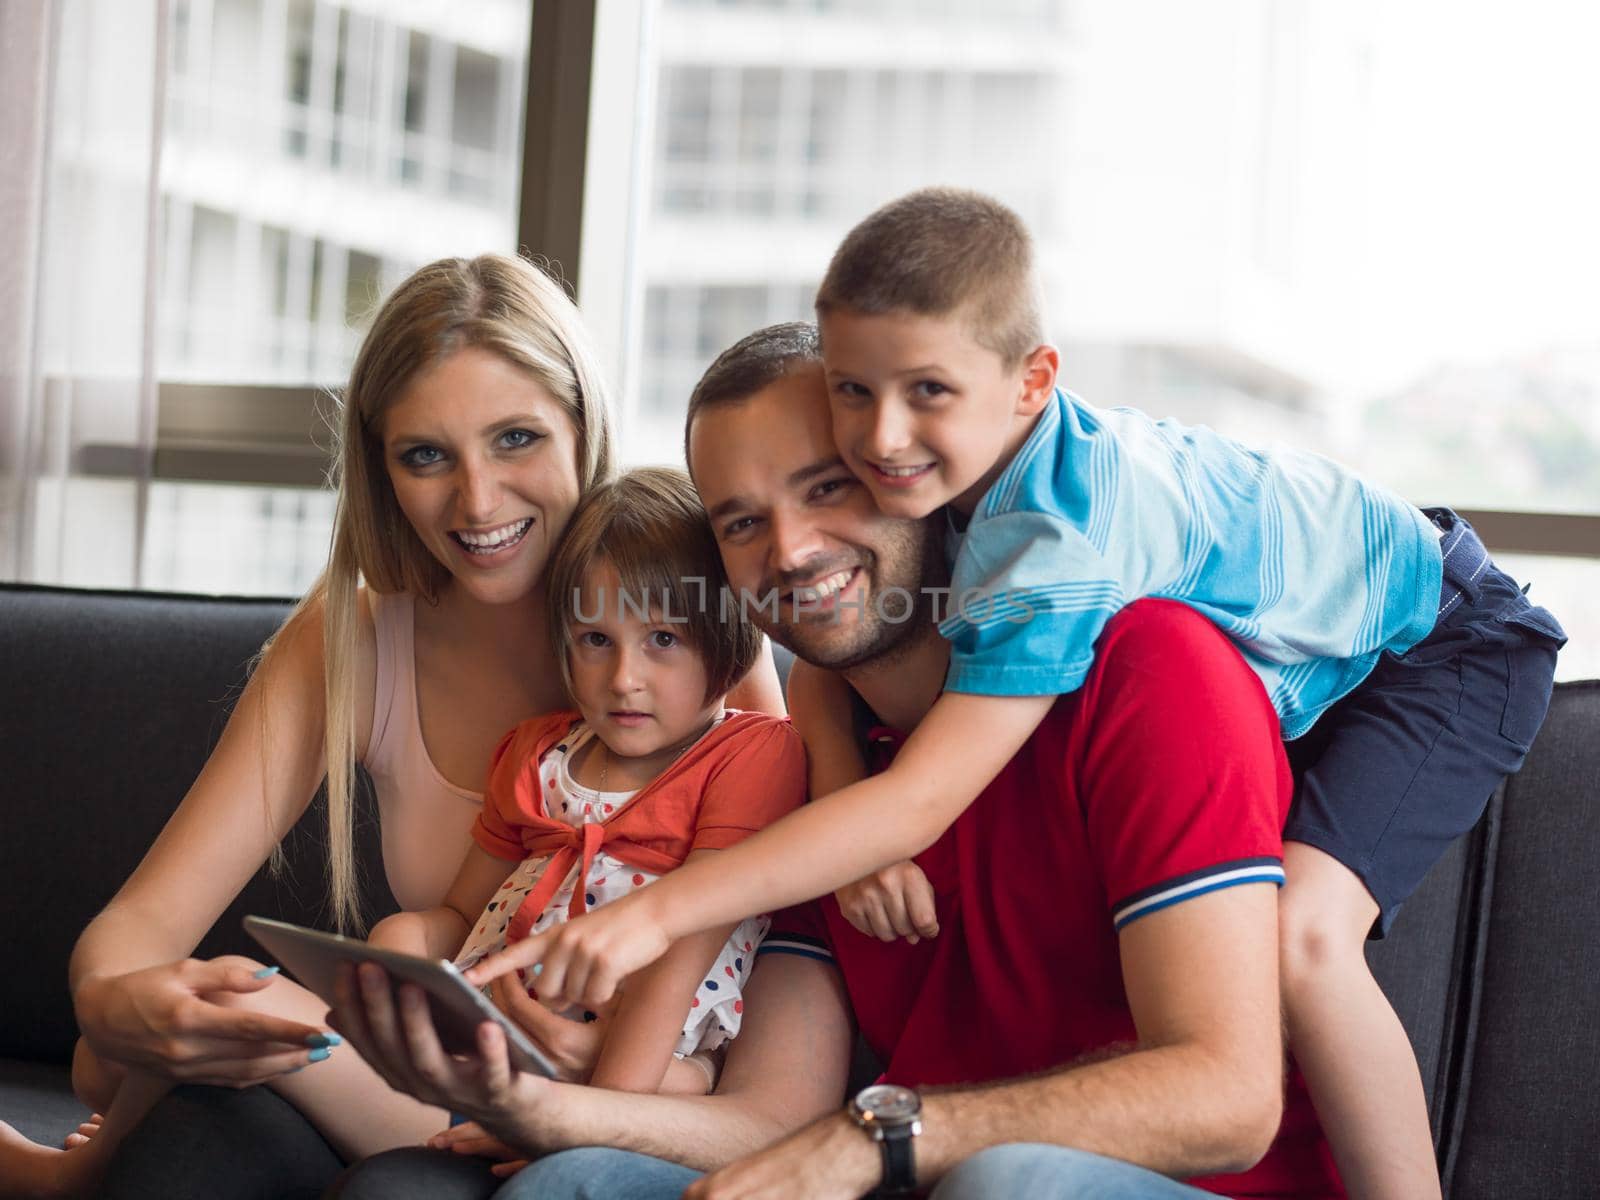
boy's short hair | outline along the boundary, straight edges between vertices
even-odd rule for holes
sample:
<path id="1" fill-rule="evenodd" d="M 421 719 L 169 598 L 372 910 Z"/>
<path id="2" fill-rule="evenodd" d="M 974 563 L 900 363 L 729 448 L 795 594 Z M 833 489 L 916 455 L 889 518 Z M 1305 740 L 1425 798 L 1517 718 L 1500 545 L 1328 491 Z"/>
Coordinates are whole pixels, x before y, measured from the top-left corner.
<path id="1" fill-rule="evenodd" d="M 900 312 L 939 317 L 960 314 L 968 319 L 977 342 L 998 354 L 1009 368 L 1021 362 L 1044 338 L 1031 235 L 1022 220 L 1006 206 L 983 193 L 933 186 L 913 192 L 881 207 L 852 228 L 835 253 L 817 294 L 815 306 L 819 318 L 841 310 L 873 315 Z"/>
<path id="2" fill-rule="evenodd" d="M 821 352 L 817 326 L 810 322 L 786 322 L 768 326 L 751 333 L 721 353 L 707 369 L 691 393 L 685 419 L 685 463 L 689 462 L 689 439 L 695 419 L 703 411 L 737 404 L 804 365 L 821 363 Z"/>
<path id="3" fill-rule="evenodd" d="M 571 625 L 577 618 L 578 594 L 589 568 L 603 560 L 614 566 L 624 596 L 602 596 L 606 613 L 646 611 L 672 617 L 673 628 L 703 660 L 707 676 L 706 702 L 724 694 L 750 670 L 760 653 L 762 633 L 738 613 L 721 620 L 726 577 L 712 530 L 692 483 L 684 472 L 672 467 L 637 468 L 592 489 L 577 506 L 547 570 L 547 606 L 557 662 L 569 694 L 573 691 L 569 659 L 572 644 Z"/>

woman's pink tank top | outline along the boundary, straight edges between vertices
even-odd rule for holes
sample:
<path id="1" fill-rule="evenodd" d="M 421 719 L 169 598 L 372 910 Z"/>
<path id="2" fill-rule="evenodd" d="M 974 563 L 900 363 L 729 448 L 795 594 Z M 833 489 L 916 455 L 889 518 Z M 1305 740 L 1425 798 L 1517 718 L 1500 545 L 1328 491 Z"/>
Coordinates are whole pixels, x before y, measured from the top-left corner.
<path id="1" fill-rule="evenodd" d="M 372 731 L 364 763 L 375 784 L 379 807 L 385 872 L 392 892 L 403 909 L 412 910 L 438 906 L 458 871 L 470 843 L 470 829 L 482 806 L 482 794 L 453 785 L 439 774 L 422 740 L 415 675 L 414 630 L 414 597 L 405 593 L 386 595 L 369 592 L 376 635 L 376 673 Z"/>

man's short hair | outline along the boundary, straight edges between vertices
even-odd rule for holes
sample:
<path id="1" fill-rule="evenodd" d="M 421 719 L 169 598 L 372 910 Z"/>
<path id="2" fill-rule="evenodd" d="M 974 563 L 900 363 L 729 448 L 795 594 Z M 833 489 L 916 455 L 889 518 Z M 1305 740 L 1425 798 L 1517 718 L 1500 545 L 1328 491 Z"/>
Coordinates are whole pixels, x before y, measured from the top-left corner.
<path id="1" fill-rule="evenodd" d="M 970 323 L 975 341 L 1000 355 L 1007 367 L 1018 365 L 1044 339 L 1031 236 L 1022 220 L 1005 205 L 981 193 L 935 186 L 915 191 L 879 208 L 850 230 L 834 255 L 818 293 L 815 306 L 819 319 L 840 310 L 870 315 L 904 312 L 935 317 L 962 316 Z"/>
<path id="2" fill-rule="evenodd" d="M 786 322 L 765 327 L 748 335 L 719 355 L 701 377 L 689 399 L 685 424 L 685 462 L 689 463 L 689 439 L 695 419 L 702 411 L 741 403 L 759 391 L 805 365 L 820 363 L 821 355 L 817 326 L 810 322 Z"/>

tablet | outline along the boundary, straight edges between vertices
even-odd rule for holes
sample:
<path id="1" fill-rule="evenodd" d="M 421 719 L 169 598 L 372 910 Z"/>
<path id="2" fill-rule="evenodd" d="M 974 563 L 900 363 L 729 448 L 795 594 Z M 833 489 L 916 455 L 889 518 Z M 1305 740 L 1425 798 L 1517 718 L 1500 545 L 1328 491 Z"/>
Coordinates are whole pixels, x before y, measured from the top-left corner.
<path id="1" fill-rule="evenodd" d="M 394 980 L 416 984 L 426 995 L 440 1043 L 447 1052 L 477 1056 L 476 1028 L 484 1021 L 493 1021 L 505 1030 L 511 1062 L 520 1070 L 555 1078 L 558 1073 L 545 1055 L 482 992 L 467 981 L 456 965 L 444 959 L 429 959 L 371 945 L 365 941 L 252 915 L 244 917 L 244 929 L 278 959 L 302 985 L 333 1006 L 339 964 L 373 962 L 384 968 Z"/>

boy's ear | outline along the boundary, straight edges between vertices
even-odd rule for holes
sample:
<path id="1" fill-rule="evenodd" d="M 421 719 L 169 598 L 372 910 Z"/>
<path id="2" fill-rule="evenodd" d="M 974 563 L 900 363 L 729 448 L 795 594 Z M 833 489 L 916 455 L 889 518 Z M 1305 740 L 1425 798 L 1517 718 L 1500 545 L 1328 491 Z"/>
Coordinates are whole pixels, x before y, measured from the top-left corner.
<path id="1" fill-rule="evenodd" d="M 1018 415 L 1033 416 L 1042 411 L 1054 394 L 1059 363 L 1059 350 L 1050 344 L 1040 344 L 1024 358 L 1021 371 L 1021 392 L 1019 396 L 1017 409 Z"/>

